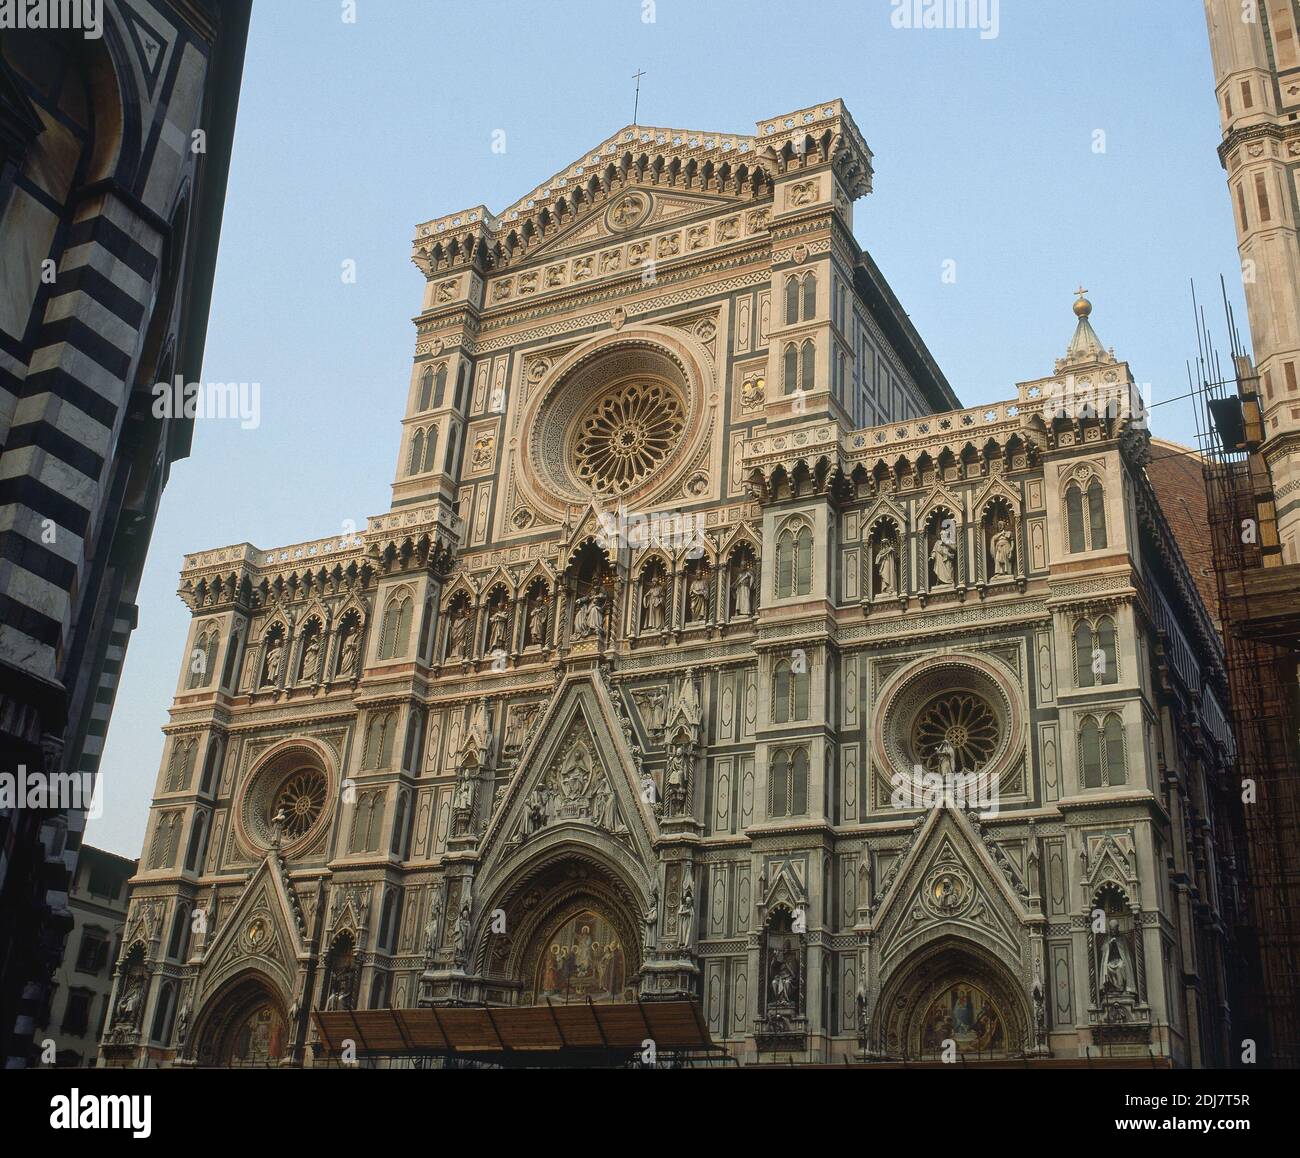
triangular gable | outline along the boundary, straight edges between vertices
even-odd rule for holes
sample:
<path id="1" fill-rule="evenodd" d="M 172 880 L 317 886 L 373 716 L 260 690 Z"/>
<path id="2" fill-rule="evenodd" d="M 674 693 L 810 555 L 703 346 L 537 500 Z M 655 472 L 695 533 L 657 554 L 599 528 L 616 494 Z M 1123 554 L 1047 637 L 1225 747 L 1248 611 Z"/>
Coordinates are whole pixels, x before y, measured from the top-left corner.
<path id="1" fill-rule="evenodd" d="M 1022 930 L 1030 914 L 968 818 L 960 810 L 946 807 L 931 811 L 897 869 L 890 885 L 872 917 L 879 941 L 882 971 L 934 937 L 956 933 L 979 943 L 997 955 L 1018 960 L 1023 946 Z"/>
<path id="2" fill-rule="evenodd" d="M 521 753 L 512 779 L 482 838 L 483 878 L 486 890 L 492 890 L 494 874 L 508 870 L 518 852 L 565 839 L 605 846 L 621 861 L 630 855 L 639 863 L 652 863 L 654 827 L 651 800 L 644 800 L 639 778 L 617 710 L 603 681 L 584 674 L 570 676 L 555 694 Z"/>
<path id="3" fill-rule="evenodd" d="M 310 956 L 302 914 L 295 896 L 290 893 L 283 869 L 275 854 L 271 852 L 247 881 L 237 903 L 222 923 L 211 943 L 204 947 L 199 984 L 201 993 L 210 992 L 238 970 L 250 967 L 260 968 L 280 979 L 286 991 L 291 993 L 299 964 Z"/>

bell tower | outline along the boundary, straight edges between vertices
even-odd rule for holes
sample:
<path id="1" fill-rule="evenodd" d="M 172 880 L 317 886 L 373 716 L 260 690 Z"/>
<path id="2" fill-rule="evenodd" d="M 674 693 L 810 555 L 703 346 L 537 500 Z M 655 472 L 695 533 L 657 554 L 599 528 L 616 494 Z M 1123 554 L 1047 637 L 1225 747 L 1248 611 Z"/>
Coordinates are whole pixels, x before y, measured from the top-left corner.
<path id="1" fill-rule="evenodd" d="M 1260 447 L 1271 477 L 1274 501 L 1260 503 L 1260 539 L 1267 563 L 1300 563 L 1300 246 L 1297 242 L 1295 180 L 1300 164 L 1300 34 L 1291 0 L 1263 0 L 1247 6 L 1236 0 L 1206 0 L 1206 11 L 1223 140 L 1217 151 L 1227 176 L 1236 229 L 1257 377 Z"/>

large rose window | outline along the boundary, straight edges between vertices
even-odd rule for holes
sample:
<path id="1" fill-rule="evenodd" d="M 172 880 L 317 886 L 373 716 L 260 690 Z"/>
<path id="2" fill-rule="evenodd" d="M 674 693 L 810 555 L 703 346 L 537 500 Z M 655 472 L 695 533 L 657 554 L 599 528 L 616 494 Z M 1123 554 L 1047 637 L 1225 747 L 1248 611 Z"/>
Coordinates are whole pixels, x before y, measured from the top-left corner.
<path id="1" fill-rule="evenodd" d="M 662 383 L 633 381 L 600 398 L 579 421 L 575 454 L 579 478 L 601 492 L 624 493 L 652 474 L 673 450 L 683 430 L 685 418 L 681 402 L 675 392 Z"/>
<path id="2" fill-rule="evenodd" d="M 237 812 L 239 827 L 245 840 L 254 848 L 268 849 L 274 845 L 278 816 L 281 843 L 284 848 L 302 848 L 321 830 L 331 809 L 330 775 L 317 749 L 305 742 L 295 742 L 280 750 L 253 772 L 245 788 Z"/>
<path id="3" fill-rule="evenodd" d="M 998 720 L 991 707 L 980 696 L 967 692 L 950 692 L 933 697 L 919 712 L 913 724 L 911 740 L 913 750 L 920 765 L 931 770 L 938 770 L 948 756 L 952 758 L 952 771 L 974 771 L 986 765 L 998 747 L 1001 730 Z"/>
<path id="4" fill-rule="evenodd" d="M 538 362 L 545 368 L 528 393 L 521 424 L 523 460 L 516 475 L 521 501 L 560 522 L 565 509 L 600 495 L 632 505 L 680 499 L 687 476 L 705 448 L 714 426 L 707 387 L 713 369 L 705 364 L 708 355 L 691 336 L 662 327 L 647 326 L 641 332 L 626 331 L 597 339 L 555 363 Z"/>
<path id="5" fill-rule="evenodd" d="M 872 729 L 872 745 L 879 768 L 888 776 L 895 773 L 916 778 L 929 773 L 954 775 L 975 774 L 989 782 L 1010 774 L 1023 754 L 1025 735 L 1024 712 L 1014 674 L 1000 661 L 986 655 L 948 653 L 919 658 L 891 676 L 882 687 Z"/>
<path id="6" fill-rule="evenodd" d="M 295 840 L 310 830 L 324 810 L 327 789 L 324 774 L 315 768 L 303 768 L 291 774 L 283 783 L 276 794 L 272 808 L 273 818 L 277 813 L 283 816 L 283 833 L 290 840 Z"/>

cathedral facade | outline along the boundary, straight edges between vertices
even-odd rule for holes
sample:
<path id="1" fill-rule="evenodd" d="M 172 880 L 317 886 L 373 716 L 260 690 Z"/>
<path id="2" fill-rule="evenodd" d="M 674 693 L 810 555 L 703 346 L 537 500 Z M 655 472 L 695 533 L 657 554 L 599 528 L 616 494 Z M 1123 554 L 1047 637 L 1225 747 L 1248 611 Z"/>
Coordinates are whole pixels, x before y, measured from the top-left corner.
<path id="1" fill-rule="evenodd" d="M 695 1000 L 712 1039 L 741 1062 L 952 1057 L 1166 1056 L 1181 1065 L 1225 1064 L 1232 1046 L 1227 985 L 1236 890 L 1226 800 L 1232 756 L 1218 635 L 1162 511 L 1143 412 L 1128 367 L 1098 341 L 1081 294 L 1068 348 L 1051 373 L 1017 384 L 1001 402 L 964 410 L 853 229 L 854 204 L 871 189 L 872 153 L 837 100 L 759 123 L 753 136 L 628 126 L 496 216 L 480 205 L 418 226 L 412 257 L 426 278 L 389 509 L 357 532 L 266 551 L 244 543 L 188 557 L 179 592 L 193 612 L 101 1050 L 107 1064 L 310 1063 L 318 1053 L 312 1011 Z"/>

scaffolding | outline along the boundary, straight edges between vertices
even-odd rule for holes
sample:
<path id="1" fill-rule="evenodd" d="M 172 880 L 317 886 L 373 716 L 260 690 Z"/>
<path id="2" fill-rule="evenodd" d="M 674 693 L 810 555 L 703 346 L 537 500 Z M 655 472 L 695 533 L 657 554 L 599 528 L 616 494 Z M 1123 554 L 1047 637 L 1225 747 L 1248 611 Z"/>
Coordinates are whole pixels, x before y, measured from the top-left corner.
<path id="1" fill-rule="evenodd" d="M 1217 587 L 1241 790 L 1224 793 L 1235 862 L 1245 890 L 1237 906 L 1235 938 L 1241 970 L 1232 996 L 1238 1039 L 1257 1042 L 1257 1064 L 1278 1068 L 1300 1068 L 1300 777 L 1297 764 L 1296 698 L 1297 646 L 1293 622 L 1300 617 L 1300 594 L 1293 566 L 1282 566 L 1277 544 L 1273 496 L 1267 467 L 1259 450 L 1263 437 L 1258 374 L 1242 347 L 1224 286 L 1223 304 L 1231 348 L 1231 372 L 1225 375 L 1193 288 L 1198 344 L 1196 363 L 1188 369 L 1207 496 L 1210 542 Z M 1253 781 L 1254 802 L 1247 796 Z M 1243 1061 L 1251 1060 L 1243 1044 Z"/>

